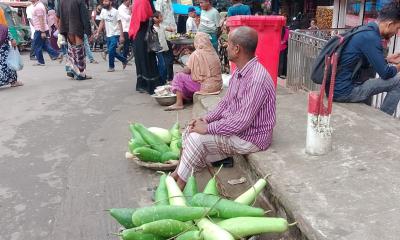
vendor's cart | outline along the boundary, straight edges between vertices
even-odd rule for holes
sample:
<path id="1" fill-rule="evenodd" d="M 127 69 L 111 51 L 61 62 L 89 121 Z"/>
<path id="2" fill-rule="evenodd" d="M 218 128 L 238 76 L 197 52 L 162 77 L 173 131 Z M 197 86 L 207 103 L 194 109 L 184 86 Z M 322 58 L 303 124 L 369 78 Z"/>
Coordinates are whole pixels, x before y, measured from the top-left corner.
<path id="1" fill-rule="evenodd" d="M 187 61 L 188 56 L 195 50 L 194 45 L 194 39 L 190 38 L 178 38 L 176 39 L 172 39 L 168 40 L 170 41 L 172 45 L 172 49 L 174 58 L 174 62 L 180 64 L 181 66 L 185 66 Z"/>

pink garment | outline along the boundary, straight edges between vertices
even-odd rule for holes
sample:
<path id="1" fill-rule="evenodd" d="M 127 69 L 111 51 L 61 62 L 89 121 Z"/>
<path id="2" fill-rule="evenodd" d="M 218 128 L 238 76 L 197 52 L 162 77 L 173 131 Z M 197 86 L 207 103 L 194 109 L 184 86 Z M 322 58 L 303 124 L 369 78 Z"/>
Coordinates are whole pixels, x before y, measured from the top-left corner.
<path id="1" fill-rule="evenodd" d="M 49 27 L 47 21 L 47 14 L 46 9 L 44 5 L 40 0 L 33 5 L 32 14 L 32 24 L 36 32 L 37 31 L 48 31 L 49 29 Z M 44 29 L 42 29 L 40 18 L 43 18 L 44 22 Z"/>
<path id="2" fill-rule="evenodd" d="M 283 36 L 281 40 L 280 50 L 281 52 L 285 50 L 288 46 L 289 35 L 289 31 L 287 27 L 285 25 L 284 27 L 284 32 Z"/>
<path id="3" fill-rule="evenodd" d="M 189 100 L 193 98 L 194 93 L 200 90 L 201 86 L 201 84 L 192 80 L 192 78 L 190 74 L 181 73 L 177 73 L 174 78 L 172 82 L 172 90 L 175 94 L 178 91 L 182 93 L 184 99 Z"/>

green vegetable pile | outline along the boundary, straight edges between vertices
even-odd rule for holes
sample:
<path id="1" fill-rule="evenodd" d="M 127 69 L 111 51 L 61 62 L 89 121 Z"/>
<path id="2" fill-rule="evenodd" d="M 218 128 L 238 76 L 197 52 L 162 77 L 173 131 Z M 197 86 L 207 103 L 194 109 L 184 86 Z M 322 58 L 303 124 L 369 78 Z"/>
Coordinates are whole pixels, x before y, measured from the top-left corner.
<path id="1" fill-rule="evenodd" d="M 267 184 L 266 179 L 261 179 L 253 186 L 233 201 L 220 197 L 216 183 L 215 177 L 211 179 L 202 193 L 199 193 L 195 177 L 191 176 L 188 180 L 187 184 L 182 193 L 175 181 L 171 176 L 164 174 L 160 178 L 159 185 L 155 193 L 155 202 L 153 206 L 145 207 L 137 209 L 110 209 L 109 211 L 112 217 L 116 219 L 125 229 L 118 234 L 123 240 L 165 240 L 169 239 L 184 240 L 231 240 L 244 238 L 265 233 L 281 233 L 287 231 L 290 225 L 285 219 L 281 218 L 265 217 L 265 213 L 263 209 L 250 206 L 255 201 L 257 196 Z"/>
<path id="2" fill-rule="evenodd" d="M 134 124 L 130 124 L 129 128 L 132 136 L 128 144 L 130 153 L 137 157 L 142 161 L 147 162 L 153 162 L 164 163 L 170 160 L 179 160 L 181 150 L 182 146 L 182 135 L 180 131 L 179 123 L 175 123 L 170 130 L 155 127 L 147 128 L 140 124 L 136 123 Z"/>

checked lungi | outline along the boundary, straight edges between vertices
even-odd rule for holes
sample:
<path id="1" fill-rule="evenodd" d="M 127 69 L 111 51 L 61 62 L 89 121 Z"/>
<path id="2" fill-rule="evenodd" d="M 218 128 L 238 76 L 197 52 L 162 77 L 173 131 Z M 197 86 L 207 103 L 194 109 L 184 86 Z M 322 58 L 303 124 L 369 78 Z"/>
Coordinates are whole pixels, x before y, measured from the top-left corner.
<path id="1" fill-rule="evenodd" d="M 78 45 L 74 45 L 68 42 L 68 54 L 66 62 L 66 69 L 67 73 L 72 74 L 74 78 L 78 80 L 82 80 L 86 78 L 86 61 L 85 59 L 86 55 L 85 51 L 84 44 Z"/>
<path id="2" fill-rule="evenodd" d="M 178 168 L 178 174 L 180 178 L 186 182 L 192 171 L 196 172 L 206 167 L 209 163 L 219 161 L 231 156 L 239 154 L 242 155 L 248 154 L 260 151 L 258 147 L 252 143 L 243 140 L 236 136 L 207 135 L 203 135 L 196 133 L 190 133 L 186 130 L 183 137 L 183 147 L 181 159 Z"/>

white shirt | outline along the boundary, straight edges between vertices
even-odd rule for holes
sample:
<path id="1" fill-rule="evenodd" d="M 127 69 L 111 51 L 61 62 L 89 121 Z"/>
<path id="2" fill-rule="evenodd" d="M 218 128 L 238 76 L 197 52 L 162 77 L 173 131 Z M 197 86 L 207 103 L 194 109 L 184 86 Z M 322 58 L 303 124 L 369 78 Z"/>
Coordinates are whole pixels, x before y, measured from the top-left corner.
<path id="1" fill-rule="evenodd" d="M 219 25 L 220 21 L 220 17 L 219 12 L 214 8 L 212 8 L 208 10 L 202 10 L 201 13 L 200 23 L 199 30 L 201 32 L 203 32 L 211 34 L 215 34 Z"/>
<path id="2" fill-rule="evenodd" d="M 158 51 L 161 52 L 168 51 L 169 49 L 166 38 L 166 34 L 165 27 L 161 25 L 160 26 L 160 27 L 154 25 L 154 28 L 158 35 L 160 46 L 161 44 L 162 50 Z"/>
<path id="3" fill-rule="evenodd" d="M 106 35 L 107 37 L 120 36 L 121 33 L 118 22 L 119 21 L 121 20 L 119 16 L 118 12 L 119 11 L 114 8 L 111 8 L 111 10 L 103 9 L 102 10 L 100 16 L 101 20 L 104 20 L 105 25 Z"/>
<path id="4" fill-rule="evenodd" d="M 197 33 L 197 26 L 195 22 L 195 18 L 191 17 L 188 17 L 186 24 L 186 32 L 190 33 L 189 32 L 195 33 L 196 31 Z"/>
<path id="5" fill-rule="evenodd" d="M 33 14 L 33 4 L 29 5 L 26 9 L 27 20 L 28 19 L 30 19 L 31 21 L 29 21 L 29 24 L 31 32 L 31 39 L 35 38 L 34 37 L 35 29 L 31 23 L 32 20 Z"/>
<path id="6" fill-rule="evenodd" d="M 131 9 L 126 6 L 125 4 L 121 4 L 119 8 L 118 9 L 119 17 L 121 20 L 123 31 L 124 32 L 129 32 L 130 23 L 131 19 Z"/>

